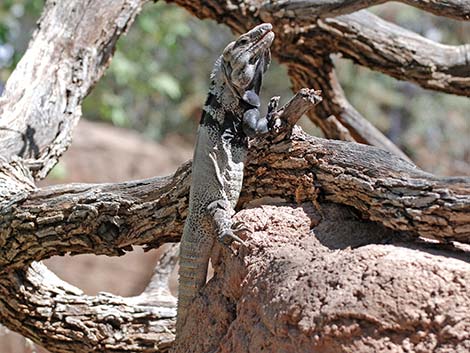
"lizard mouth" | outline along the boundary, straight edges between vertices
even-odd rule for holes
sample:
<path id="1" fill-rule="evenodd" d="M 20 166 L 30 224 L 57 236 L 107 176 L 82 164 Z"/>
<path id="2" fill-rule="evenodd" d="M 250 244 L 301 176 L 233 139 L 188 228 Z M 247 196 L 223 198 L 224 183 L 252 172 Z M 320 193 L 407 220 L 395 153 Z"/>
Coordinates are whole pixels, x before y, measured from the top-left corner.
<path id="1" fill-rule="evenodd" d="M 259 26 L 254 30 L 258 29 L 261 33 L 259 34 L 259 38 L 257 39 L 255 44 L 256 44 L 263 40 L 268 34 L 272 33 L 272 25 L 268 23 L 266 23 Z"/>
<path id="2" fill-rule="evenodd" d="M 264 54 L 270 47 L 275 37 L 274 31 L 273 33 L 270 27 L 269 29 L 265 31 L 253 45 L 251 48 L 250 48 L 253 54 L 249 61 L 250 64 L 254 64 L 260 57 L 264 55 Z"/>

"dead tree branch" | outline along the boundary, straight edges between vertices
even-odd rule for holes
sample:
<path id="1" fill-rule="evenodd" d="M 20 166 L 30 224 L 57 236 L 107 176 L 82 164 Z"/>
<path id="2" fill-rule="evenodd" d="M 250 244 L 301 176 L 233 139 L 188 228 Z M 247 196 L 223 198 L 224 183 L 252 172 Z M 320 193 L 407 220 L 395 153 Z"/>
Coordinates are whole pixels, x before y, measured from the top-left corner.
<path id="1" fill-rule="evenodd" d="M 406 155 L 376 128 L 359 113 L 349 102 L 345 96 L 340 84 L 337 78 L 332 61 L 329 57 L 321 59 L 317 57 L 314 61 L 311 57 L 302 55 L 303 50 L 311 50 L 304 47 L 297 49 L 296 53 L 297 57 L 295 65 L 289 63 L 289 75 L 293 81 L 295 89 L 312 85 L 322 90 L 323 102 L 317 109 L 309 111 L 308 115 L 313 122 L 320 127 L 327 138 L 348 141 L 355 141 L 379 147 L 389 151 L 404 159 L 409 160 Z M 314 80 L 312 78 L 313 71 L 315 73 Z"/>
<path id="2" fill-rule="evenodd" d="M 266 196 L 281 198 L 287 201 L 305 202 L 317 199 L 319 195 L 326 200 L 352 206 L 368 219 L 378 222 L 392 229 L 414 233 L 424 237 L 445 240 L 456 240 L 467 243 L 470 241 L 470 178 L 440 178 L 424 172 L 405 160 L 401 159 L 386 151 L 364 145 L 331 140 L 324 140 L 307 135 L 297 128 L 291 136 L 291 140 L 281 142 L 270 148 L 262 147 L 253 151 L 252 158 L 246 168 L 247 172 L 244 190 L 245 200 Z"/>
<path id="3" fill-rule="evenodd" d="M 72 131 L 81 116 L 81 103 L 90 90 L 103 74 L 109 63 L 117 40 L 130 26 L 146 0 L 65 1 L 47 1 L 44 10 L 28 49 L 7 82 L 3 94 L 0 98 L 0 144 L 3 158 L 18 156 L 26 160 L 26 164 L 37 178 L 44 178 L 70 144 Z"/>
<path id="4" fill-rule="evenodd" d="M 329 18 L 318 22 L 319 27 L 335 39 L 336 50 L 357 63 L 375 70 L 380 71 L 398 79 L 403 79 L 414 82 L 423 87 L 457 95 L 470 96 L 470 44 L 457 46 L 453 46 L 436 43 L 415 33 L 386 21 L 366 11 L 361 11 L 356 13 L 335 18 Z"/>
<path id="5" fill-rule="evenodd" d="M 327 1 L 309 0 L 296 1 L 290 0 L 283 0 L 281 1 L 265 1 L 261 7 L 261 12 L 265 11 L 271 15 L 279 18 L 306 19 L 332 17 L 347 14 L 376 5 L 383 4 L 390 0 L 331 0 Z M 459 20 L 470 20 L 470 6 L 467 2 L 455 0 L 448 0 L 444 1 L 434 0 L 429 1 L 421 0 L 398 0 L 398 1 L 432 13 L 439 16 L 444 16 Z"/>
<path id="6" fill-rule="evenodd" d="M 132 249 L 131 245 L 147 245 L 151 247 L 157 247 L 168 241 L 177 242 L 182 232 L 182 224 L 186 214 L 186 201 L 189 191 L 190 164 L 186 164 L 171 177 L 160 178 L 116 184 L 72 184 L 41 189 L 30 193 L 25 201 L 19 202 L 1 210 L 0 235 L 0 243 L 3 247 L 0 251 L 0 267 L 15 269 L 24 267 L 33 261 L 38 261 L 55 255 L 92 253 L 113 256 L 121 255 Z"/>
<path id="7" fill-rule="evenodd" d="M 26 270 L 2 271 L 0 277 L 0 307 L 2 323 L 45 347 L 52 352 L 68 352 L 72 353 L 83 352 L 164 352 L 168 351 L 174 338 L 171 332 L 176 314 L 175 302 L 169 304 L 165 298 L 153 297 L 150 303 L 138 303 L 132 298 L 124 298 L 103 292 L 95 296 L 84 295 L 82 291 L 61 280 L 40 263 L 34 263 Z"/>

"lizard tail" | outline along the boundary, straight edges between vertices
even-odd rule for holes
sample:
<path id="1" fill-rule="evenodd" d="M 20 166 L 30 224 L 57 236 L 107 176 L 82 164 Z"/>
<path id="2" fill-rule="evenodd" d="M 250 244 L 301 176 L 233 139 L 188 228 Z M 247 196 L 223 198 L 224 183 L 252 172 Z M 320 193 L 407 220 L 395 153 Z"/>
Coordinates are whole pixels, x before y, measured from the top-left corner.
<path id="1" fill-rule="evenodd" d="M 194 298 L 206 282 L 208 264 L 211 246 L 205 246 L 199 242 L 195 242 L 183 241 L 180 246 L 179 269 L 179 279 L 178 298 L 177 313 L 176 334 L 178 337 L 186 321 L 187 313 L 189 305 L 193 302 Z"/>

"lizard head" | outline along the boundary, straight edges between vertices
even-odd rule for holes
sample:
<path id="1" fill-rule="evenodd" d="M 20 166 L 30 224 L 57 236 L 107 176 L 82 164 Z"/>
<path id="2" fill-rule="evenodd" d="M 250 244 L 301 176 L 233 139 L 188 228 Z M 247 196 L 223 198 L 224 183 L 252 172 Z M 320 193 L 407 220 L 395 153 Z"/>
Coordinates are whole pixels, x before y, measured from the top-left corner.
<path id="1" fill-rule="evenodd" d="M 259 92 L 261 84 L 262 75 L 267 69 L 270 62 L 270 48 L 275 36 L 272 30 L 272 25 L 268 23 L 264 23 L 255 27 L 248 32 L 242 35 L 235 41 L 228 44 L 224 51 L 222 56 L 223 62 L 223 68 L 227 82 L 237 92 L 240 97 L 245 91 L 252 90 Z"/>

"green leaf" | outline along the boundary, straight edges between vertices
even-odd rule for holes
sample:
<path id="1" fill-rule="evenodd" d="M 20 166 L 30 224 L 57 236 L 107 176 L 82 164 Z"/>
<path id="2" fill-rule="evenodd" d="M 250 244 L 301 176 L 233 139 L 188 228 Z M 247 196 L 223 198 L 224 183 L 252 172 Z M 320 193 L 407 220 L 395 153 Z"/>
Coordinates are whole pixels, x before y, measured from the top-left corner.
<path id="1" fill-rule="evenodd" d="M 122 52 L 116 52 L 110 68 L 115 74 L 117 83 L 120 85 L 127 85 L 131 80 L 135 80 L 139 72 L 137 65 L 126 57 Z"/>
<path id="2" fill-rule="evenodd" d="M 181 97 L 181 91 L 180 86 L 177 80 L 173 77 L 167 73 L 159 73 L 150 80 L 151 87 L 158 91 L 158 92 L 171 98 L 175 100 Z"/>
<path id="3" fill-rule="evenodd" d="M 113 124 L 119 126 L 123 127 L 127 125 L 128 125 L 128 119 L 126 114 L 124 110 L 119 107 L 114 107 L 114 108 L 111 113 L 111 116 Z"/>
<path id="4" fill-rule="evenodd" d="M 64 164 L 60 162 L 56 164 L 50 172 L 49 175 L 50 178 L 58 180 L 64 180 L 67 176 L 67 170 L 65 164 Z"/>

